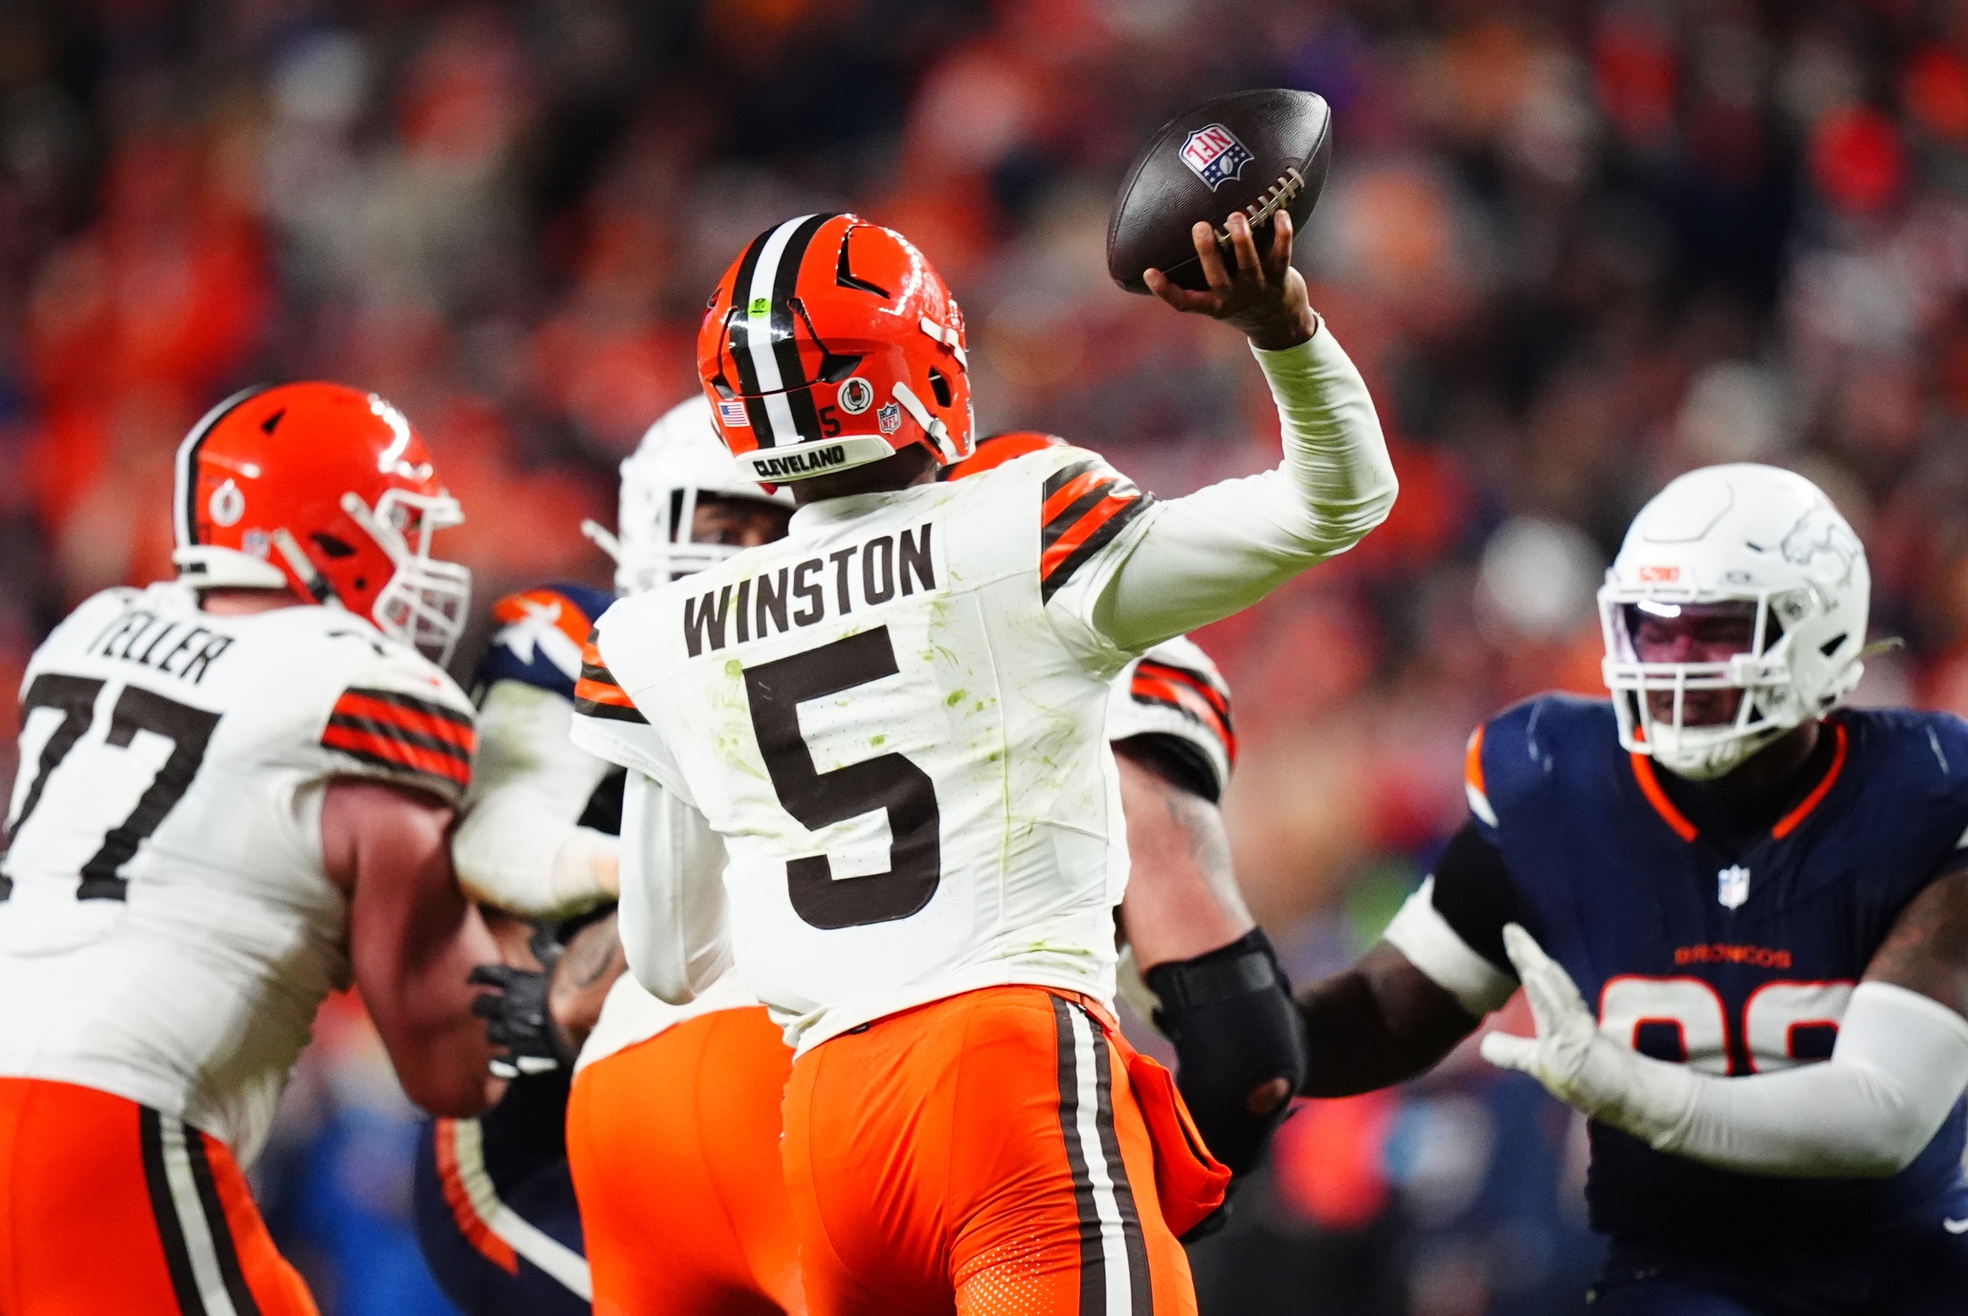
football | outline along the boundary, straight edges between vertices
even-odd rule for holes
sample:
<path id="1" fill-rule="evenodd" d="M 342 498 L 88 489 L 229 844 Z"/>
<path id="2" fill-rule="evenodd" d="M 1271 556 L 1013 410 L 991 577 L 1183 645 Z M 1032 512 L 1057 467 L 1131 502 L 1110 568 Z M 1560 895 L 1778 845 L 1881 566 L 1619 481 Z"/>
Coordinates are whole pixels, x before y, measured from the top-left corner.
<path id="1" fill-rule="evenodd" d="M 1311 213 L 1323 187 L 1330 163 L 1331 119 L 1328 104 L 1317 94 L 1287 89 L 1258 89 L 1234 93 L 1204 102 L 1166 124 L 1134 160 L 1117 195 L 1108 231 L 1107 260 L 1110 274 L 1125 290 L 1146 295 L 1143 270 L 1158 267 L 1179 286 L 1200 291 L 1207 286 L 1190 234 L 1197 220 L 1210 221 L 1227 249 L 1227 220 L 1240 209 L 1251 218 L 1260 246 L 1267 240 L 1275 211 L 1286 209 L 1298 231 Z"/>

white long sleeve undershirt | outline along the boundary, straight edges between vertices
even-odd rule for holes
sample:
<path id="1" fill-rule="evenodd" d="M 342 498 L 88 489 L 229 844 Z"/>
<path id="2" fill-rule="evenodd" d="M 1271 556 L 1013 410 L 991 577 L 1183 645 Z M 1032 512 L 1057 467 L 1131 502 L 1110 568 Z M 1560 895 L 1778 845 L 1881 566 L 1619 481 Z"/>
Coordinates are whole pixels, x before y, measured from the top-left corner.
<path id="1" fill-rule="evenodd" d="M 1903 1170 L 1929 1144 L 1968 1084 L 1968 1019 L 1927 996 L 1887 983 L 1867 980 L 1853 990 L 1830 1060 L 1767 1074 L 1729 1078 L 1696 1073 L 1686 1067 L 1635 1055 L 1641 1074 L 1619 1106 L 1599 1117 L 1647 1140 L 1655 1149 L 1741 1172 L 1800 1177 L 1886 1177 Z"/>
<path id="2" fill-rule="evenodd" d="M 1256 476 L 1227 480 L 1162 504 L 1133 552 L 1116 572 L 1095 609 L 1094 626 L 1123 649 L 1139 650 L 1247 608 L 1312 565 L 1346 551 L 1387 518 L 1399 486 L 1371 398 L 1358 370 L 1322 321 L 1309 342 L 1276 352 L 1252 348 L 1269 384 L 1280 416 L 1284 453 L 1280 466 Z"/>
<path id="3" fill-rule="evenodd" d="M 630 972 L 645 989 L 670 1004 L 685 1005 L 715 982 L 733 963 L 722 877 L 726 856 L 723 841 L 696 808 L 643 773 L 630 768 L 625 788 L 622 833 L 622 892 L 619 910 L 619 931 Z"/>

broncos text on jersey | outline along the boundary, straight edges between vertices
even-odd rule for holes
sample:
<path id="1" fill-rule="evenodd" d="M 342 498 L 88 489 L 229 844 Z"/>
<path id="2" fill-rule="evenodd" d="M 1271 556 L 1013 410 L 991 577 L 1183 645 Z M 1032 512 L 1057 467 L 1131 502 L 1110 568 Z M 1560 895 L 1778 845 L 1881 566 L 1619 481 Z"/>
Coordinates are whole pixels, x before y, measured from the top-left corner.
<path id="1" fill-rule="evenodd" d="M 69 616 L 33 655 L 24 680 L 20 773 L 12 796 L 0 908 L 0 1075 L 84 1084 L 158 1109 L 219 1137 L 247 1164 L 262 1143 L 276 1099 L 325 994 L 349 983 L 345 897 L 324 871 L 319 823 L 323 785 L 334 777 L 370 777 L 407 785 L 454 803 L 468 785 L 475 736 L 470 702 L 437 666 L 344 611 L 300 605 L 246 616 L 204 613 L 191 589 L 172 583 L 98 593 Z"/>

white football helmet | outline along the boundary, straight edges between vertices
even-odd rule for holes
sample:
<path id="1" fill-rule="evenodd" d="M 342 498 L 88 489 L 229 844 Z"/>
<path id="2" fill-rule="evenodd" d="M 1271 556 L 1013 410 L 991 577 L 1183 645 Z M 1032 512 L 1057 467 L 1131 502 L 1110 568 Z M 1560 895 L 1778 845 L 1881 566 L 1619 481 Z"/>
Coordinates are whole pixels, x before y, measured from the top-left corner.
<path id="1" fill-rule="evenodd" d="M 700 394 L 670 409 L 648 429 L 634 452 L 622 461 L 617 531 L 612 533 L 592 520 L 583 521 L 582 530 L 616 561 L 615 585 L 618 595 L 636 594 L 705 569 L 741 550 L 736 546 L 696 542 L 690 537 L 699 496 L 706 494 L 793 506 L 792 495 L 784 487 L 772 493 L 736 475 L 730 455 L 714 427 L 709 399 Z"/>
<path id="2" fill-rule="evenodd" d="M 1724 775 L 1784 732 L 1829 712 L 1848 696 L 1861 679 L 1871 584 L 1865 551 L 1853 530 L 1821 490 L 1800 474 L 1765 465 L 1740 463 L 1699 468 L 1670 482 L 1636 517 L 1598 595 L 1605 644 L 1604 681 L 1613 694 L 1622 745 L 1689 779 L 1707 780 Z M 1631 635 L 1637 612 L 1673 618 L 1684 604 L 1742 603 L 1754 607 L 1751 650 L 1713 662 L 1642 662 Z M 1722 725 L 1685 725 L 1684 704 L 1690 691 L 1743 690 L 1734 718 Z M 1672 695 L 1672 717 L 1656 717 L 1647 697 L 1655 693 Z"/>

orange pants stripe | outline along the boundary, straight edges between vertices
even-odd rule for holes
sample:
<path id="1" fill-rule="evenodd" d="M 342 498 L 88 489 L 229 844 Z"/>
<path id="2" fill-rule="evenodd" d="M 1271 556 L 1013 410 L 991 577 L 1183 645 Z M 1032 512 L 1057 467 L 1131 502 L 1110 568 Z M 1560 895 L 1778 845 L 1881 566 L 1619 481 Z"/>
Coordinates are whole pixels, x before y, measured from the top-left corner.
<path id="1" fill-rule="evenodd" d="M 806 1309 L 800 1294 L 797 1247 L 780 1167 L 781 1101 L 793 1055 L 762 1007 L 701 1015 L 585 1067 L 574 1081 L 568 1116 L 568 1150 L 593 1279 L 596 1316 L 800 1316 Z"/>
<path id="2" fill-rule="evenodd" d="M 316 1308 L 297 1272 L 278 1254 L 242 1175 L 225 1145 L 172 1116 L 92 1088 L 43 1080 L 0 1078 L 0 1311 L 9 1316 L 75 1316 L 87 1312 L 114 1312 L 124 1316 L 316 1316 Z"/>
<path id="3" fill-rule="evenodd" d="M 968 993 L 888 1017 L 817 1046 L 796 1062 L 786 1094 L 783 1154 L 809 1310 L 816 1316 L 854 1316 L 962 1313 L 967 1316 L 1195 1316 L 1195 1298 L 1186 1256 L 1160 1215 L 1152 1145 L 1104 1014 L 1083 1000 L 1031 987 L 1002 987 Z"/>

